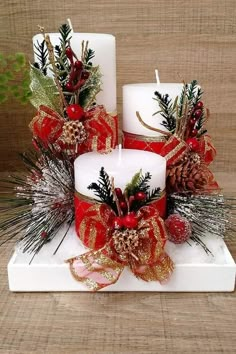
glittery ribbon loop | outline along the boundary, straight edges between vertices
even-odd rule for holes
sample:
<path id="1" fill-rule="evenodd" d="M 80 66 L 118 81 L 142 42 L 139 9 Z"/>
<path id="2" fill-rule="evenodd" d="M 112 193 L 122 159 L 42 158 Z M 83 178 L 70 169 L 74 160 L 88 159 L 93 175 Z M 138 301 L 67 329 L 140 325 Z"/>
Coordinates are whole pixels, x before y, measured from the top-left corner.
<path id="1" fill-rule="evenodd" d="M 87 137 L 85 141 L 79 145 L 77 150 L 79 154 L 92 151 L 104 152 L 108 152 L 116 146 L 118 142 L 118 117 L 116 113 L 107 113 L 103 106 L 96 106 L 96 107 L 86 112 L 85 119 L 83 122 L 87 135 Z"/>
<path id="2" fill-rule="evenodd" d="M 176 163 L 180 161 L 183 156 L 189 149 L 188 145 L 181 139 L 173 135 L 168 140 L 163 147 L 160 152 L 160 155 L 166 158 L 167 162 L 167 167 Z"/>
<path id="3" fill-rule="evenodd" d="M 86 152 L 95 151 L 103 153 L 109 152 L 110 150 L 115 148 L 118 143 L 118 117 L 116 113 L 107 113 L 103 106 L 97 106 L 87 111 L 86 110 L 84 119 L 81 121 L 86 132 L 86 140 L 76 145 L 76 154 L 82 154 Z M 44 105 L 40 106 L 36 117 L 34 117 L 29 126 L 33 133 L 34 137 L 38 137 L 45 145 L 57 143 L 57 148 L 66 149 L 69 151 L 75 149 L 75 145 L 65 144 L 63 141 L 62 136 L 63 126 L 67 121 L 62 117 L 50 108 Z"/>
<path id="4" fill-rule="evenodd" d="M 206 134 L 201 137 L 199 143 L 199 147 L 200 155 L 204 156 L 203 157 L 204 162 L 208 165 L 213 161 L 216 155 L 216 150 L 213 144 L 210 136 Z"/>
<path id="5" fill-rule="evenodd" d="M 30 123 L 29 126 L 33 133 L 34 137 L 38 137 L 45 143 L 54 143 L 60 136 L 62 132 L 62 128 L 64 123 L 64 119 L 57 113 L 53 110 L 47 106 L 41 105 L 38 110 L 37 114 Z"/>
<path id="6" fill-rule="evenodd" d="M 164 251 L 164 246 L 167 238 L 163 221 L 160 217 L 156 207 L 155 202 L 140 209 L 137 214 L 138 222 L 137 228 L 124 231 L 114 230 L 113 226 L 113 221 L 115 214 L 110 207 L 102 203 L 92 203 L 87 200 L 80 200 L 78 194 L 75 198 L 75 210 L 80 216 L 76 221 L 76 229 L 83 243 L 91 248 L 90 251 L 80 256 L 72 258 L 68 260 L 72 274 L 76 279 L 86 284 L 91 290 L 96 291 L 116 282 L 125 266 L 129 267 L 135 276 L 146 281 L 164 281 L 170 276 L 173 270 L 173 263 L 169 257 Z M 118 247 L 118 242 L 126 242 L 128 236 L 130 238 L 131 244 L 129 251 L 125 251 Z"/>

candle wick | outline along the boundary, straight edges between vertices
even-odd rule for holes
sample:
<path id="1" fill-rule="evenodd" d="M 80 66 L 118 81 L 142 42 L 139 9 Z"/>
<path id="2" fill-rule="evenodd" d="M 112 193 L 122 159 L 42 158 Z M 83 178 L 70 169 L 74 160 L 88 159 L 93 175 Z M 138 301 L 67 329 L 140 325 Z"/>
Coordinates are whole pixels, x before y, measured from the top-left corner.
<path id="1" fill-rule="evenodd" d="M 122 146 L 123 145 L 119 144 L 119 149 L 118 160 L 119 164 L 121 162 L 122 152 Z"/>
<path id="2" fill-rule="evenodd" d="M 160 84 L 160 80 L 158 71 L 156 68 L 155 71 L 156 81 L 158 85 Z"/>
<path id="3" fill-rule="evenodd" d="M 74 32 L 72 25 L 72 23 L 69 17 L 67 20 L 69 26 L 71 30 L 72 35 Z"/>

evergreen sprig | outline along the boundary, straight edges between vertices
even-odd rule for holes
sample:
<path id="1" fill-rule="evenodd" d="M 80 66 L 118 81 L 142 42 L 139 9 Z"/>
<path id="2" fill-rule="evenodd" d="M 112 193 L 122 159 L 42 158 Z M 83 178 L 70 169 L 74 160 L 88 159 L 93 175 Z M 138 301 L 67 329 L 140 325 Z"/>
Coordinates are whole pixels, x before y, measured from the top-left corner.
<path id="1" fill-rule="evenodd" d="M 160 113 L 164 119 L 161 124 L 162 125 L 171 132 L 174 132 L 176 125 L 176 119 L 174 114 L 175 114 L 177 106 L 177 99 L 173 104 L 167 93 L 163 95 L 157 91 L 153 93 L 156 97 L 154 98 L 159 104 L 161 110 L 154 113 L 153 115 L 155 115 L 158 113 Z"/>
<path id="2" fill-rule="evenodd" d="M 99 173 L 99 177 L 98 182 L 99 183 L 93 182 L 87 187 L 89 190 L 93 190 L 94 194 L 103 202 L 107 204 L 115 211 L 117 211 L 115 203 L 113 199 L 112 187 L 111 184 L 109 176 L 105 170 L 103 166 Z"/>
<path id="3" fill-rule="evenodd" d="M 187 84 L 184 84 L 182 89 L 179 102 L 178 113 L 179 117 L 182 117 L 183 112 L 184 108 L 185 99 L 186 95 L 186 91 L 188 86 Z"/>
<path id="4" fill-rule="evenodd" d="M 85 54 L 84 60 L 84 64 L 91 65 L 93 64 L 90 62 L 95 56 L 95 51 L 89 48 Z"/>
<path id="5" fill-rule="evenodd" d="M 158 187 L 159 188 L 155 188 L 150 191 L 149 190 L 147 196 L 146 200 L 146 204 L 148 204 L 154 201 L 160 197 L 160 188 Z"/>
<path id="6" fill-rule="evenodd" d="M 61 25 L 59 29 L 60 37 L 60 45 L 56 45 L 54 49 L 55 53 L 56 65 L 58 71 L 57 76 L 63 90 L 65 89 L 65 83 L 69 73 L 70 68 L 70 64 L 68 59 L 65 53 L 66 49 L 70 44 L 71 36 L 71 29 L 69 25 L 65 23 Z"/>
<path id="7" fill-rule="evenodd" d="M 62 48 L 66 48 L 69 44 L 69 42 L 71 38 L 71 30 L 70 26 L 66 23 L 64 24 L 62 24 L 59 29 L 60 37 L 60 43 Z"/>
<path id="8" fill-rule="evenodd" d="M 143 177 L 142 172 L 141 170 L 135 174 L 131 180 L 126 186 L 125 188 L 125 192 L 126 192 L 128 197 L 135 194 L 137 192 L 141 191 L 145 193 L 149 190 L 149 184 L 148 184 L 151 178 L 151 175 L 148 171 Z"/>
<path id="9" fill-rule="evenodd" d="M 45 41 L 44 39 L 41 43 L 38 40 L 36 44 L 34 44 L 34 52 L 37 58 L 38 62 L 34 63 L 34 66 L 39 69 L 40 69 L 43 74 L 46 75 L 47 75 L 47 70 L 48 52 L 47 47 Z"/>

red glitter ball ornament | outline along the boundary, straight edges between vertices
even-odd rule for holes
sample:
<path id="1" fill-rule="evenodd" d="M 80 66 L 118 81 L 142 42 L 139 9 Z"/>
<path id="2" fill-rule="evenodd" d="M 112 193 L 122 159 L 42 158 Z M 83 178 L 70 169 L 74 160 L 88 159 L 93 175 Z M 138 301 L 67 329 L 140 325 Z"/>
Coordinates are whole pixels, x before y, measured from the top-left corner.
<path id="1" fill-rule="evenodd" d="M 166 219 L 165 224 L 167 229 L 168 239 L 172 242 L 176 244 L 180 244 L 183 243 L 189 239 L 192 233 L 192 229 L 191 224 L 186 218 L 178 214 L 172 214 Z"/>

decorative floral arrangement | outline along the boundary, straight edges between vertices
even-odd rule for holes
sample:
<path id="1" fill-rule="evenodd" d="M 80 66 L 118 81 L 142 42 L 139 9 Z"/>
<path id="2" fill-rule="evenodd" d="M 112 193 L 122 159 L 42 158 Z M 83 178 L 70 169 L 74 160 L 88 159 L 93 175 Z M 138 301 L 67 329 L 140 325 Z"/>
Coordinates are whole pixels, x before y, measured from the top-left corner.
<path id="1" fill-rule="evenodd" d="M 194 241 L 203 247 L 206 252 L 210 252 L 204 241 L 205 234 L 209 232 L 217 237 L 223 237 L 228 229 L 233 229 L 234 206 L 232 199 L 224 197 L 209 167 L 215 156 L 216 152 L 205 127 L 209 114 L 202 101 L 202 92 L 195 81 L 183 85 L 182 94 L 173 101 L 167 96 L 155 91 L 155 97 L 161 110 L 163 131 L 165 141 L 159 153 L 166 159 L 167 165 L 166 190 L 167 196 L 167 214 L 164 219 L 160 215 L 158 204 L 162 196 L 159 188 L 150 191 L 149 182 L 151 178 L 150 172 L 143 175 L 139 170 L 123 191 L 115 186 L 114 178 L 101 169 L 98 182 L 94 182 L 88 186 L 98 199 L 84 200 L 78 195 L 74 196 L 73 163 L 76 157 L 90 151 L 107 153 L 118 144 L 117 117 L 107 113 L 103 106 L 96 105 L 96 96 L 101 88 L 101 74 L 99 68 L 92 65 L 92 60 L 96 53 L 88 47 L 88 42 L 82 42 L 82 54 L 79 60 L 70 45 L 70 27 L 63 24 L 60 29 L 60 45 L 53 48 L 49 36 L 42 31 L 45 40 L 34 47 L 39 63 L 30 66 L 29 75 L 29 91 L 25 88 L 23 96 L 29 100 L 36 109 L 36 114 L 30 124 L 35 150 L 21 155 L 26 168 L 25 174 L 11 176 L 6 181 L 6 192 L 1 198 L 4 203 L 2 211 L 5 218 L 0 225 L 2 244 L 20 235 L 19 241 L 23 251 L 32 253 L 32 260 L 44 245 L 54 239 L 62 225 L 67 224 L 68 228 L 62 239 L 58 243 L 55 253 L 63 242 L 78 210 L 86 210 L 76 222 L 79 236 L 85 246 L 91 248 L 88 252 L 68 260 L 72 274 L 80 281 L 84 282 L 91 290 L 98 290 L 117 281 L 124 268 L 128 266 L 136 277 L 146 281 L 164 281 L 172 274 L 174 265 L 164 248 L 167 240 L 177 244 Z M 144 122 L 137 111 L 138 120 L 149 129 L 156 130 Z M 53 76 L 48 75 L 51 71 Z"/>
<path id="2" fill-rule="evenodd" d="M 42 27 L 43 41 L 34 47 L 38 62 L 30 66 L 29 71 L 25 66 L 25 58 L 22 53 L 15 56 L 13 63 L 20 71 L 24 66 L 24 74 L 28 79 L 24 97 L 35 107 L 37 111 L 29 126 L 33 136 L 32 142 L 35 150 L 21 154 L 26 171 L 18 176 L 14 175 L 4 182 L 4 187 L 6 191 L 1 198 L 3 205 L 2 212 L 4 219 L 0 226 L 2 243 L 19 235 L 23 250 L 36 253 L 55 236 L 65 222 L 70 226 L 74 219 L 73 196 L 74 192 L 73 161 L 79 155 L 88 151 L 108 152 L 118 144 L 117 115 L 108 114 L 103 106 L 96 105 L 96 96 L 101 88 L 101 74 L 98 66 L 94 67 L 91 61 L 95 55 L 94 51 L 88 47 L 88 42 L 82 42 L 81 59 L 79 60 L 70 45 L 71 31 L 69 25 L 65 24 L 60 27 L 60 45 L 53 48 L 49 36 L 45 34 Z M 2 61 L 6 59 L 2 55 Z M 8 212 L 11 207 L 12 213 Z"/>

